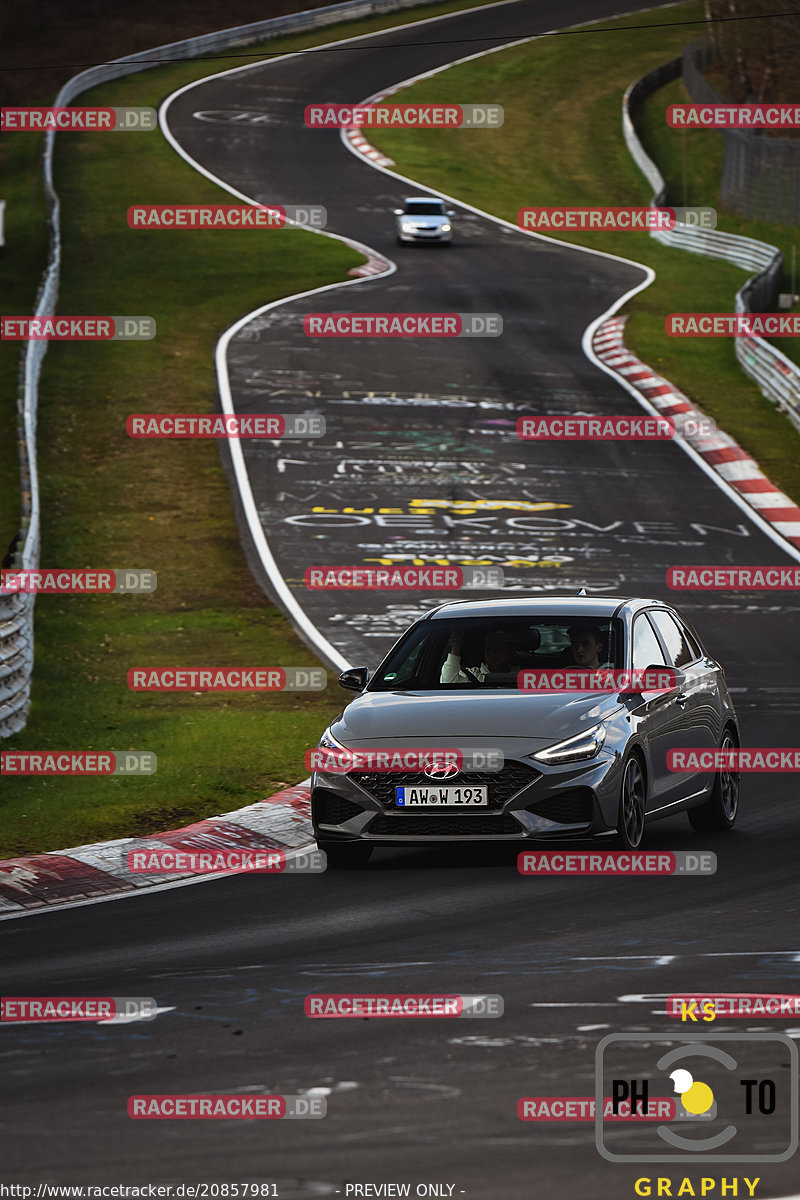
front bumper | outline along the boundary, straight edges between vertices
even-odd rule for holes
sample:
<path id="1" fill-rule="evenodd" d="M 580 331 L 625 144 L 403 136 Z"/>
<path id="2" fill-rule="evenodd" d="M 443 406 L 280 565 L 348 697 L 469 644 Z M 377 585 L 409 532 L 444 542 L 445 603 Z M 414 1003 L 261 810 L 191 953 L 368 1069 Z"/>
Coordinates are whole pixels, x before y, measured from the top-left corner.
<path id="1" fill-rule="evenodd" d="M 398 237 L 405 242 L 428 242 L 449 243 L 452 239 L 452 231 L 446 232 L 436 229 L 423 229 L 415 231 L 398 230 Z"/>
<path id="2" fill-rule="evenodd" d="M 610 752 L 588 762 L 549 767 L 507 757 L 502 772 L 460 776 L 457 783 L 488 783 L 490 805 L 466 809 L 462 806 L 397 808 L 394 787 L 430 783 L 420 775 L 356 772 L 345 774 L 313 773 L 311 792 L 312 823 L 317 841 L 399 845 L 473 841 L 519 841 L 590 836 L 616 827 L 619 786 L 619 756 Z"/>

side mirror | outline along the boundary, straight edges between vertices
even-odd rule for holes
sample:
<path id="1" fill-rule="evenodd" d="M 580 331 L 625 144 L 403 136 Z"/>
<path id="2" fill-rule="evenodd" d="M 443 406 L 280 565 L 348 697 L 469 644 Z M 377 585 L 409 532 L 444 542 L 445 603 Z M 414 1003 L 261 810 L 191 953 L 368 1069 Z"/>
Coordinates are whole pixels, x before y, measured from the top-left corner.
<path id="1" fill-rule="evenodd" d="M 369 679 L 369 671 L 367 667 L 358 667 L 349 669 L 341 673 L 338 678 L 339 685 L 348 690 L 359 692 L 364 690 Z"/>
<path id="2" fill-rule="evenodd" d="M 453 217 L 456 215 L 455 210 L 447 210 L 446 215 L 449 217 Z"/>
<path id="3" fill-rule="evenodd" d="M 664 672 L 669 672 L 670 676 L 674 679 L 674 686 L 663 692 L 662 694 L 666 695 L 680 690 L 684 685 L 686 678 L 685 672 L 680 668 L 666 667 L 663 663 L 648 666 L 642 674 L 657 676 Z M 630 697 L 641 696 L 643 693 L 643 689 L 634 690 L 629 689 L 620 693 L 620 697 Z"/>
<path id="4" fill-rule="evenodd" d="M 396 208 L 392 210 L 394 215 L 403 215 L 404 210 Z"/>

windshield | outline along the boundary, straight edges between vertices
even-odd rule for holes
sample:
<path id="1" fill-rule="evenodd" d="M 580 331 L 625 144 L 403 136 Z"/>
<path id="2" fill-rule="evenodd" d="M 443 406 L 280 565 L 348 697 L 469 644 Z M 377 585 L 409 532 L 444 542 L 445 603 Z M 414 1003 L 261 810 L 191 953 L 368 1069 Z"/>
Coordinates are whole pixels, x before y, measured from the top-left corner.
<path id="1" fill-rule="evenodd" d="M 578 667 L 590 670 L 599 667 L 622 668 L 622 623 L 617 619 L 552 615 L 537 616 L 472 618 L 426 621 L 415 627 L 387 659 L 368 687 L 372 691 L 411 690 L 439 691 L 471 689 L 476 687 L 517 690 L 517 675 L 522 670 L 546 668 Z"/>
<path id="2" fill-rule="evenodd" d="M 407 202 L 405 210 L 407 214 L 416 215 L 443 215 L 443 203 L 434 201 L 422 201 L 418 202 Z"/>

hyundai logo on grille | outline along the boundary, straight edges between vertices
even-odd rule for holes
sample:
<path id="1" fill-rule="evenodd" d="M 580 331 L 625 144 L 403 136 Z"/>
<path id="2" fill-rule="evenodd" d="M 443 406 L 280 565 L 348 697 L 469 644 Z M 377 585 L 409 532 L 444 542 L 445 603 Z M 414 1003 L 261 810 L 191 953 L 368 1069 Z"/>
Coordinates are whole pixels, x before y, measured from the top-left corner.
<path id="1" fill-rule="evenodd" d="M 431 765 L 423 769 L 423 774 L 428 778 L 438 780 L 449 779 L 454 777 L 459 774 L 459 767 L 454 763 L 440 763 Z"/>

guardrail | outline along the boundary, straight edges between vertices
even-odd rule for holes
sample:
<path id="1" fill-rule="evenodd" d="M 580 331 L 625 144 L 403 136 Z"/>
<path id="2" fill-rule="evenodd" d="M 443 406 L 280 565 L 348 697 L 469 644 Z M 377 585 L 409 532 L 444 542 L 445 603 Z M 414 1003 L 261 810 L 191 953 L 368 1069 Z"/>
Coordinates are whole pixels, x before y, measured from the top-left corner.
<path id="1" fill-rule="evenodd" d="M 719 258 L 756 273 L 736 292 L 735 309 L 737 313 L 764 311 L 771 306 L 779 289 L 783 265 L 782 252 L 773 245 L 741 236 L 678 224 L 674 229 L 651 231 L 651 236 L 664 244 L 709 257 Z M 733 338 L 736 357 L 743 370 L 756 382 L 763 394 L 783 411 L 800 432 L 800 368 L 770 343 L 759 337 Z M 630 153 L 654 190 L 651 208 L 665 205 L 667 188 L 659 169 L 643 148 L 635 129 L 634 114 L 643 98 L 681 75 L 682 60 L 677 57 L 631 84 L 623 98 L 622 120 L 624 137 Z"/>
<path id="2" fill-rule="evenodd" d="M 84 70 L 64 83 L 52 105 L 67 106 L 80 94 L 100 84 L 166 64 L 173 60 L 197 58 L 208 52 L 270 40 L 287 34 L 320 28 L 353 19 L 434 4 L 438 0 L 346 0 L 342 3 L 267 19 L 167 44 Z M 29 711 L 34 652 L 34 595 L 0 596 L 0 738 L 10 736 L 24 728 Z M 11 556 L 10 567 L 32 569 L 39 565 L 40 530 L 38 481 L 36 467 L 36 424 L 39 374 L 48 343 L 44 340 L 27 342 L 21 358 L 18 412 L 22 504 L 19 549 Z M 43 181 L 50 231 L 49 256 L 35 304 L 34 316 L 54 315 L 58 294 L 61 254 L 59 199 L 53 184 L 53 154 L 55 131 L 46 131 L 43 155 Z"/>

